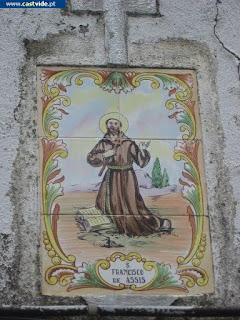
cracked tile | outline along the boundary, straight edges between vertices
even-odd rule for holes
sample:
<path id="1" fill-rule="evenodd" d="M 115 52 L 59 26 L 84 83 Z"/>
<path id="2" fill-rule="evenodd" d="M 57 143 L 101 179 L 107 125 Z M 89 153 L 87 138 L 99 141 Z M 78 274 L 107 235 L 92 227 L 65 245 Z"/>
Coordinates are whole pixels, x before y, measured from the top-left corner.
<path id="1" fill-rule="evenodd" d="M 97 278 L 91 279 L 93 276 L 92 272 L 98 268 L 100 274 L 104 280 L 111 287 L 103 286 L 101 289 L 107 294 L 111 288 L 118 287 L 121 283 L 125 283 L 126 273 L 106 268 L 102 264 L 97 267 L 96 262 L 102 260 L 106 261 L 111 258 L 113 264 L 116 259 L 118 267 L 125 268 L 125 262 L 120 258 L 126 254 L 126 237 L 123 229 L 123 235 L 116 231 L 114 224 L 110 222 L 102 221 L 99 216 L 63 215 L 42 215 L 41 231 L 42 237 L 42 260 L 43 270 L 50 270 L 41 275 L 50 282 L 54 276 L 58 280 L 67 273 L 71 276 L 67 284 L 68 290 L 72 291 L 79 290 L 85 294 L 92 293 L 90 294 L 98 293 L 97 284 L 90 281 L 98 281 Z M 67 295 L 66 287 L 57 286 L 57 288 L 53 290 L 55 295 Z M 52 288 L 45 285 L 42 292 L 45 294 L 51 294 Z M 118 220 L 122 220 L 124 230 L 124 216 L 118 216 Z M 94 283 L 97 289 L 91 289 Z M 52 262 L 56 268 L 50 266 Z M 86 285 L 89 289 L 84 289 Z M 53 271 L 60 269 L 60 271 Z"/>
<path id="2" fill-rule="evenodd" d="M 55 206 L 59 206 L 61 214 L 76 214 L 79 209 L 88 209 L 96 207 L 101 211 L 104 207 L 106 212 L 108 211 L 111 192 L 111 199 L 118 196 L 118 185 L 112 181 L 112 177 L 108 178 L 108 166 L 117 164 L 118 158 L 122 156 L 119 149 L 114 157 L 109 157 L 110 160 L 105 167 L 106 161 L 104 154 L 113 147 L 112 143 L 107 139 L 68 138 L 52 141 L 43 138 L 39 140 L 41 158 L 40 162 L 42 191 L 41 200 L 42 205 L 41 213 L 53 213 Z M 112 203 L 112 209 L 115 214 L 119 215 L 123 214 L 118 206 Z M 105 197 L 105 191 L 107 196 Z"/>
<path id="3" fill-rule="evenodd" d="M 97 81 L 97 77 L 91 69 L 70 69 L 62 71 L 57 68 L 51 69 L 39 68 L 38 79 L 47 79 L 44 87 L 39 84 L 38 95 L 38 126 L 39 130 L 38 135 L 42 137 L 46 136 L 50 138 L 67 138 L 71 137 L 84 138 L 99 138 L 103 136 L 99 123 L 100 119 L 107 113 L 112 113 L 117 117 L 119 113 L 119 108 L 118 95 L 103 90 L 100 86 L 95 84 L 94 80 Z M 56 97 L 52 94 L 58 93 Z"/>
<path id="4" fill-rule="evenodd" d="M 183 139 L 188 136 L 189 140 L 197 139 L 201 139 L 198 104 L 196 76 L 194 72 L 189 70 L 184 72 L 171 70 L 146 70 L 142 72 L 140 70 L 135 73 L 132 81 L 137 87 L 129 94 L 120 94 L 119 106 L 121 114 L 126 118 L 129 123 L 129 127 L 127 133 L 128 136 L 135 139 Z"/>
<path id="5" fill-rule="evenodd" d="M 185 295 L 194 292 L 194 294 L 208 293 L 213 291 L 214 283 L 212 267 L 211 247 L 209 229 L 209 218 L 205 216 L 191 216 L 187 217 L 181 216 L 174 216 L 168 217 L 172 224 L 172 229 L 167 231 L 162 230 L 156 231 L 152 230 L 157 224 L 152 222 L 152 217 L 132 216 L 125 216 L 127 237 L 126 239 L 127 253 L 135 255 L 139 261 L 147 261 L 157 263 L 158 267 L 164 272 L 172 274 L 179 286 L 172 285 L 165 283 L 161 277 L 161 273 L 158 274 L 158 280 L 154 286 L 145 287 L 146 284 L 139 283 L 138 279 L 133 282 L 139 290 L 130 289 L 127 293 L 135 294 L 144 291 L 144 294 L 168 294 Z M 140 226 L 139 228 L 145 236 L 130 234 L 130 230 L 137 230 L 136 226 Z M 148 273 L 147 262 L 144 271 L 144 266 L 140 266 L 140 262 L 138 265 L 142 272 L 143 279 Z M 199 282 L 203 281 L 204 285 L 199 285 L 195 282 L 198 277 L 202 278 Z M 191 279 L 194 288 L 189 287 L 186 282 Z M 131 224 L 132 228 L 128 228 Z"/>
<path id="6" fill-rule="evenodd" d="M 130 169 L 122 170 L 122 187 L 121 194 L 123 213 L 127 215 L 135 215 L 142 214 L 147 215 L 151 213 L 164 217 L 175 215 L 201 214 L 208 215 L 207 210 L 207 200 L 205 186 L 204 171 L 202 149 L 202 143 L 198 141 L 160 140 L 146 140 L 130 139 L 123 139 L 120 147 L 122 151 L 122 167 L 126 169 L 129 164 L 133 167 Z M 139 146 L 142 144 L 145 148 L 142 155 Z"/>

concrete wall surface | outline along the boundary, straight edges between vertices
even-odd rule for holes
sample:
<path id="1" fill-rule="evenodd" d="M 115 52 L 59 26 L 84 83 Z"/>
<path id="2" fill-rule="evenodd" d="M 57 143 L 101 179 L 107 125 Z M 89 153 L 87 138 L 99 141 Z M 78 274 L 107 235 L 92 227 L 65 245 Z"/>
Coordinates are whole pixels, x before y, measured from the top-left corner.
<path id="1" fill-rule="evenodd" d="M 103 0 L 95 1 L 73 0 L 67 2 L 67 9 L 0 9 L 0 75 L 0 141 L 1 145 L 0 172 L 1 181 L 0 188 L 1 201 L 0 212 L 0 304 L 5 305 L 33 306 L 50 305 L 78 305 L 87 302 L 99 304 L 201 306 L 239 306 L 240 292 L 240 146 L 240 42 L 239 38 L 240 22 L 240 0 L 156 0 Z M 36 65 L 86 66 L 174 68 L 187 68 L 196 70 L 198 79 L 201 120 L 212 244 L 215 281 L 215 292 L 209 295 L 181 298 L 175 297 L 126 297 L 106 299 L 105 297 L 87 299 L 50 297 L 40 295 L 40 253 L 39 178 L 36 93 Z"/>

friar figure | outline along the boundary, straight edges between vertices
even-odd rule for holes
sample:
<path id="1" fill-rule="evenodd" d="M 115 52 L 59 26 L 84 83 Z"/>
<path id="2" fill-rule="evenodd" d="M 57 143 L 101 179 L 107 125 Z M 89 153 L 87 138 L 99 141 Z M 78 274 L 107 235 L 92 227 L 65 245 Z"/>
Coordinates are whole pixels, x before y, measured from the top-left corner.
<path id="1" fill-rule="evenodd" d="M 150 142 L 140 142 L 139 146 L 124 134 L 128 128 L 128 120 L 122 115 L 116 112 L 105 114 L 100 120 L 100 129 L 105 135 L 97 144 L 87 156 L 88 163 L 94 167 L 102 167 L 99 175 L 101 175 L 106 167 L 108 167 L 101 184 L 96 200 L 96 208 L 109 217 L 114 223 L 120 233 L 125 233 L 129 236 L 145 236 L 155 232 L 161 231 L 165 226 L 167 219 L 163 219 L 154 215 L 148 210 L 140 193 L 137 179 L 133 167 L 134 162 L 141 168 L 145 167 L 150 162 L 150 155 L 147 149 Z"/>

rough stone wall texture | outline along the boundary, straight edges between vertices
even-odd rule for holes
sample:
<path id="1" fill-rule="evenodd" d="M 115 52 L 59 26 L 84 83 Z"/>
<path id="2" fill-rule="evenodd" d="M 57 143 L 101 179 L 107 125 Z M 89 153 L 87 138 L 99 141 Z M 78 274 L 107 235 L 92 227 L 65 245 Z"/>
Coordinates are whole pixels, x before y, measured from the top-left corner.
<path id="1" fill-rule="evenodd" d="M 114 0 L 96 1 L 72 0 L 65 9 L 0 9 L 0 41 L 1 45 L 0 58 L 1 75 L 0 80 L 1 93 L 0 98 L 0 132 L 1 144 L 0 173 L 1 178 L 0 237 L 1 252 L 0 263 L 0 304 L 17 305 L 43 305 L 80 304 L 84 300 L 80 298 L 63 298 L 45 297 L 40 295 L 40 243 L 39 186 L 36 92 L 36 65 L 132 66 L 171 68 L 191 68 L 197 71 L 206 173 L 216 289 L 214 294 L 200 297 L 176 298 L 152 297 L 144 298 L 110 298 L 87 299 L 88 302 L 118 304 L 154 305 L 235 306 L 239 304 L 240 262 L 240 182 L 240 111 L 239 107 L 240 103 L 240 44 L 239 40 L 240 18 L 240 0 L 206 0 L 196 1 L 188 0 L 132 1 Z"/>

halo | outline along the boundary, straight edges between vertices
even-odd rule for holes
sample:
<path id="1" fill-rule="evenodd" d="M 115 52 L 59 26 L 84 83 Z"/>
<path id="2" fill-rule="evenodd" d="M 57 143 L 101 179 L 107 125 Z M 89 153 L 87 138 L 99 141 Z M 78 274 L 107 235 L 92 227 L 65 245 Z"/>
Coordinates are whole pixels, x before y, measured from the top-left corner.
<path id="1" fill-rule="evenodd" d="M 99 126 L 100 130 L 105 134 L 106 132 L 107 134 L 106 121 L 110 119 L 115 119 L 121 122 L 122 126 L 121 127 L 121 131 L 125 133 L 128 129 L 129 126 L 128 121 L 123 115 L 117 112 L 110 112 L 112 113 L 108 113 L 101 117 L 100 121 L 99 122 Z"/>

